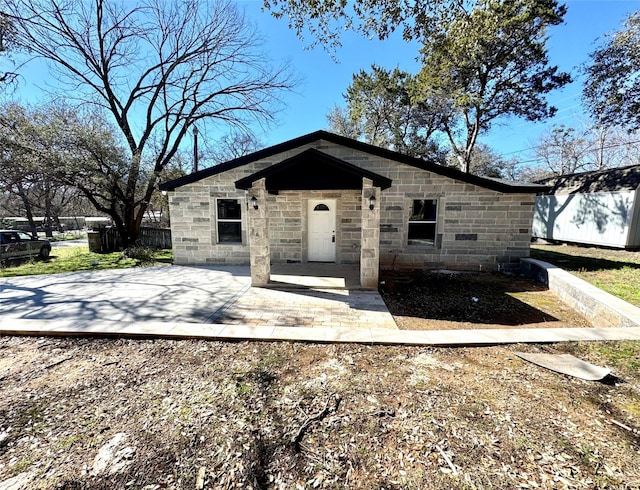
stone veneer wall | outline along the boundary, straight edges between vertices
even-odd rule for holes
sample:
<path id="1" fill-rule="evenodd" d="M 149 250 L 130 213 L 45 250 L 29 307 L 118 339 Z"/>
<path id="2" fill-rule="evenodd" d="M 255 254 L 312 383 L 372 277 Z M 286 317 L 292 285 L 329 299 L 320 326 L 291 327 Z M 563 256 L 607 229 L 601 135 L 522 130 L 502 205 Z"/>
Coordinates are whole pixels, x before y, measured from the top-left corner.
<path id="1" fill-rule="evenodd" d="M 320 143 L 315 148 L 348 162 L 392 179 L 393 183 L 389 189 L 383 190 L 377 204 L 381 206 L 380 229 L 380 268 L 443 268 L 475 270 L 493 270 L 518 267 L 519 259 L 529 256 L 534 203 L 535 195 L 526 193 L 505 194 L 429 172 L 337 145 Z M 437 242 L 436 247 L 422 247 L 408 246 L 408 221 L 413 199 L 438 199 Z"/>
<path id="2" fill-rule="evenodd" d="M 278 195 L 270 196 L 268 200 L 269 226 L 269 232 L 271 247 L 271 258 L 273 263 L 300 262 L 306 262 L 308 247 L 308 229 L 307 225 L 308 203 L 309 199 L 334 199 L 336 203 L 336 263 L 353 264 L 358 263 L 360 255 L 360 191 L 352 190 L 341 190 L 339 191 L 281 191 Z"/>
<path id="3" fill-rule="evenodd" d="M 534 199 L 532 194 L 504 194 L 330 143 L 320 141 L 180 187 L 170 195 L 171 220 L 175 262 L 179 264 L 197 264 L 216 263 L 249 264 L 247 207 L 247 193 L 234 187 L 235 181 L 312 147 L 350 163 L 392 179 L 393 185 L 382 192 L 375 206 L 380 206 L 380 264 L 382 268 L 443 268 L 494 270 L 517 265 L 519 258 L 529 256 Z M 283 191 L 278 195 L 270 195 L 267 201 L 272 262 L 306 261 L 307 245 L 307 199 L 330 198 L 337 200 L 336 259 L 337 263 L 358 263 L 360 259 L 361 197 L 359 191 Z M 408 221 L 413 199 L 438 199 L 437 247 L 415 247 L 407 245 Z M 215 198 L 237 198 L 243 201 L 243 244 L 216 244 Z"/>

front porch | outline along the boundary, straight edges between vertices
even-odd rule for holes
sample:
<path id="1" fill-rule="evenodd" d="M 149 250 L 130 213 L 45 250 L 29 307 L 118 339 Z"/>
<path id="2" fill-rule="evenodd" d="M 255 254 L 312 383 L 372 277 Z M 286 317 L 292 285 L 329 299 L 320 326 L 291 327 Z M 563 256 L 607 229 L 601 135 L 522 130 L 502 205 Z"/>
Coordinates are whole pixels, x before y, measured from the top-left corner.
<path id="1" fill-rule="evenodd" d="M 392 180 L 312 149 L 252 174 L 235 182 L 235 188 L 244 190 L 248 213 L 247 234 L 249 246 L 252 286 L 265 286 L 293 280 L 310 287 L 311 276 L 326 278 L 320 281 L 327 286 L 334 283 L 346 288 L 346 282 L 340 283 L 339 278 L 325 275 L 327 263 L 341 266 L 358 262 L 358 277 L 351 271 L 349 275 L 350 286 L 374 289 L 378 287 L 380 233 L 381 191 L 391 186 Z M 303 263 L 297 271 L 305 271 L 294 280 L 291 275 L 272 273 L 272 268 L 290 260 Z"/>
<path id="2" fill-rule="evenodd" d="M 271 268 L 270 280 L 266 287 L 250 287 L 222 310 L 215 319 L 216 323 L 243 326 L 262 326 L 308 328 L 341 328 L 353 331 L 372 328 L 397 330 L 397 325 L 378 292 L 360 286 L 360 271 L 358 265 L 348 265 L 321 263 L 274 264 Z"/>
<path id="3" fill-rule="evenodd" d="M 358 265 L 326 263 L 300 263 L 296 264 L 273 264 L 271 268 L 269 286 L 271 288 L 302 288 L 325 289 L 334 289 L 339 290 L 343 289 L 352 290 L 361 288 L 360 283 L 360 269 Z"/>

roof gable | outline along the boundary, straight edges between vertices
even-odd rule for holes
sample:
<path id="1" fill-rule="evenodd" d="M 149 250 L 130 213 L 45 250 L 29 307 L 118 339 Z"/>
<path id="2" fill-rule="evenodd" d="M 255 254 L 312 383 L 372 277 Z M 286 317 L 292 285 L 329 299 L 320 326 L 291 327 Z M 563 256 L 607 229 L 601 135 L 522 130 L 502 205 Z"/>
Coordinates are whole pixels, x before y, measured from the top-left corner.
<path id="1" fill-rule="evenodd" d="M 322 130 L 320 130 L 258 151 L 253 153 L 161 184 L 160 189 L 166 191 L 171 191 L 177 188 L 254 162 L 322 140 L 390 160 L 408 165 L 440 175 L 503 193 L 538 193 L 546 190 L 547 186 L 539 184 L 523 184 L 495 179 L 486 178 L 462 172 L 455 168 L 442 166 L 436 163 L 416 158 Z"/>
<path id="2" fill-rule="evenodd" d="M 283 190 L 329 190 L 362 189 L 362 177 L 370 178 L 376 186 L 385 189 L 390 187 L 392 183 L 390 179 L 348 163 L 335 157 L 326 154 L 316 149 L 308 149 L 299 154 L 235 182 L 236 188 L 248 190 L 254 182 L 262 178 L 266 178 L 266 190 L 272 192 L 277 192 Z"/>

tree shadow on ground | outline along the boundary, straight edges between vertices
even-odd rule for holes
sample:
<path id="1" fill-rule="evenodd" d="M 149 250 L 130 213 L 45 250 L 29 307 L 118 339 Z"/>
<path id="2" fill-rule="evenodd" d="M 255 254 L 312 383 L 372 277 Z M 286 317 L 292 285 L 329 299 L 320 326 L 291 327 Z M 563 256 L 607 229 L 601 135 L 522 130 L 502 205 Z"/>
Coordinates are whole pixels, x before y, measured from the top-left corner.
<path id="1" fill-rule="evenodd" d="M 590 257 L 553 251 L 531 248 L 531 257 L 540 260 L 545 261 L 569 271 L 583 271 L 618 270 L 627 267 L 636 269 L 640 269 L 640 263 L 620 260 L 621 261 L 607 259 Z"/>
<path id="2" fill-rule="evenodd" d="M 416 272 L 400 277 L 382 275 L 385 284 L 380 290 L 391 314 L 427 319 L 488 324 L 496 324 L 508 326 L 557 321 L 557 318 L 512 296 L 513 293 L 536 292 L 547 291 L 544 286 L 519 277 L 488 273 L 454 273 Z"/>

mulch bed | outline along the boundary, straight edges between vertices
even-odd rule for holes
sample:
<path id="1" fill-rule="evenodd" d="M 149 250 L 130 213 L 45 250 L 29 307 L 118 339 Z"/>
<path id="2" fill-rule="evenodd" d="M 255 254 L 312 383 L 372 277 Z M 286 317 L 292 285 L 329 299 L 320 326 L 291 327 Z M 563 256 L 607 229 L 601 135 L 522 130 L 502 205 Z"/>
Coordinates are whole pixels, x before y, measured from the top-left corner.
<path id="1" fill-rule="evenodd" d="M 554 294 L 541 285 L 522 277 L 493 273 L 474 273 L 451 271 L 429 271 L 397 272 L 391 271 L 382 273 L 380 292 L 400 329 L 426 330 L 436 329 L 531 328 L 586 327 L 591 326 L 586 318 L 566 305 Z"/>

